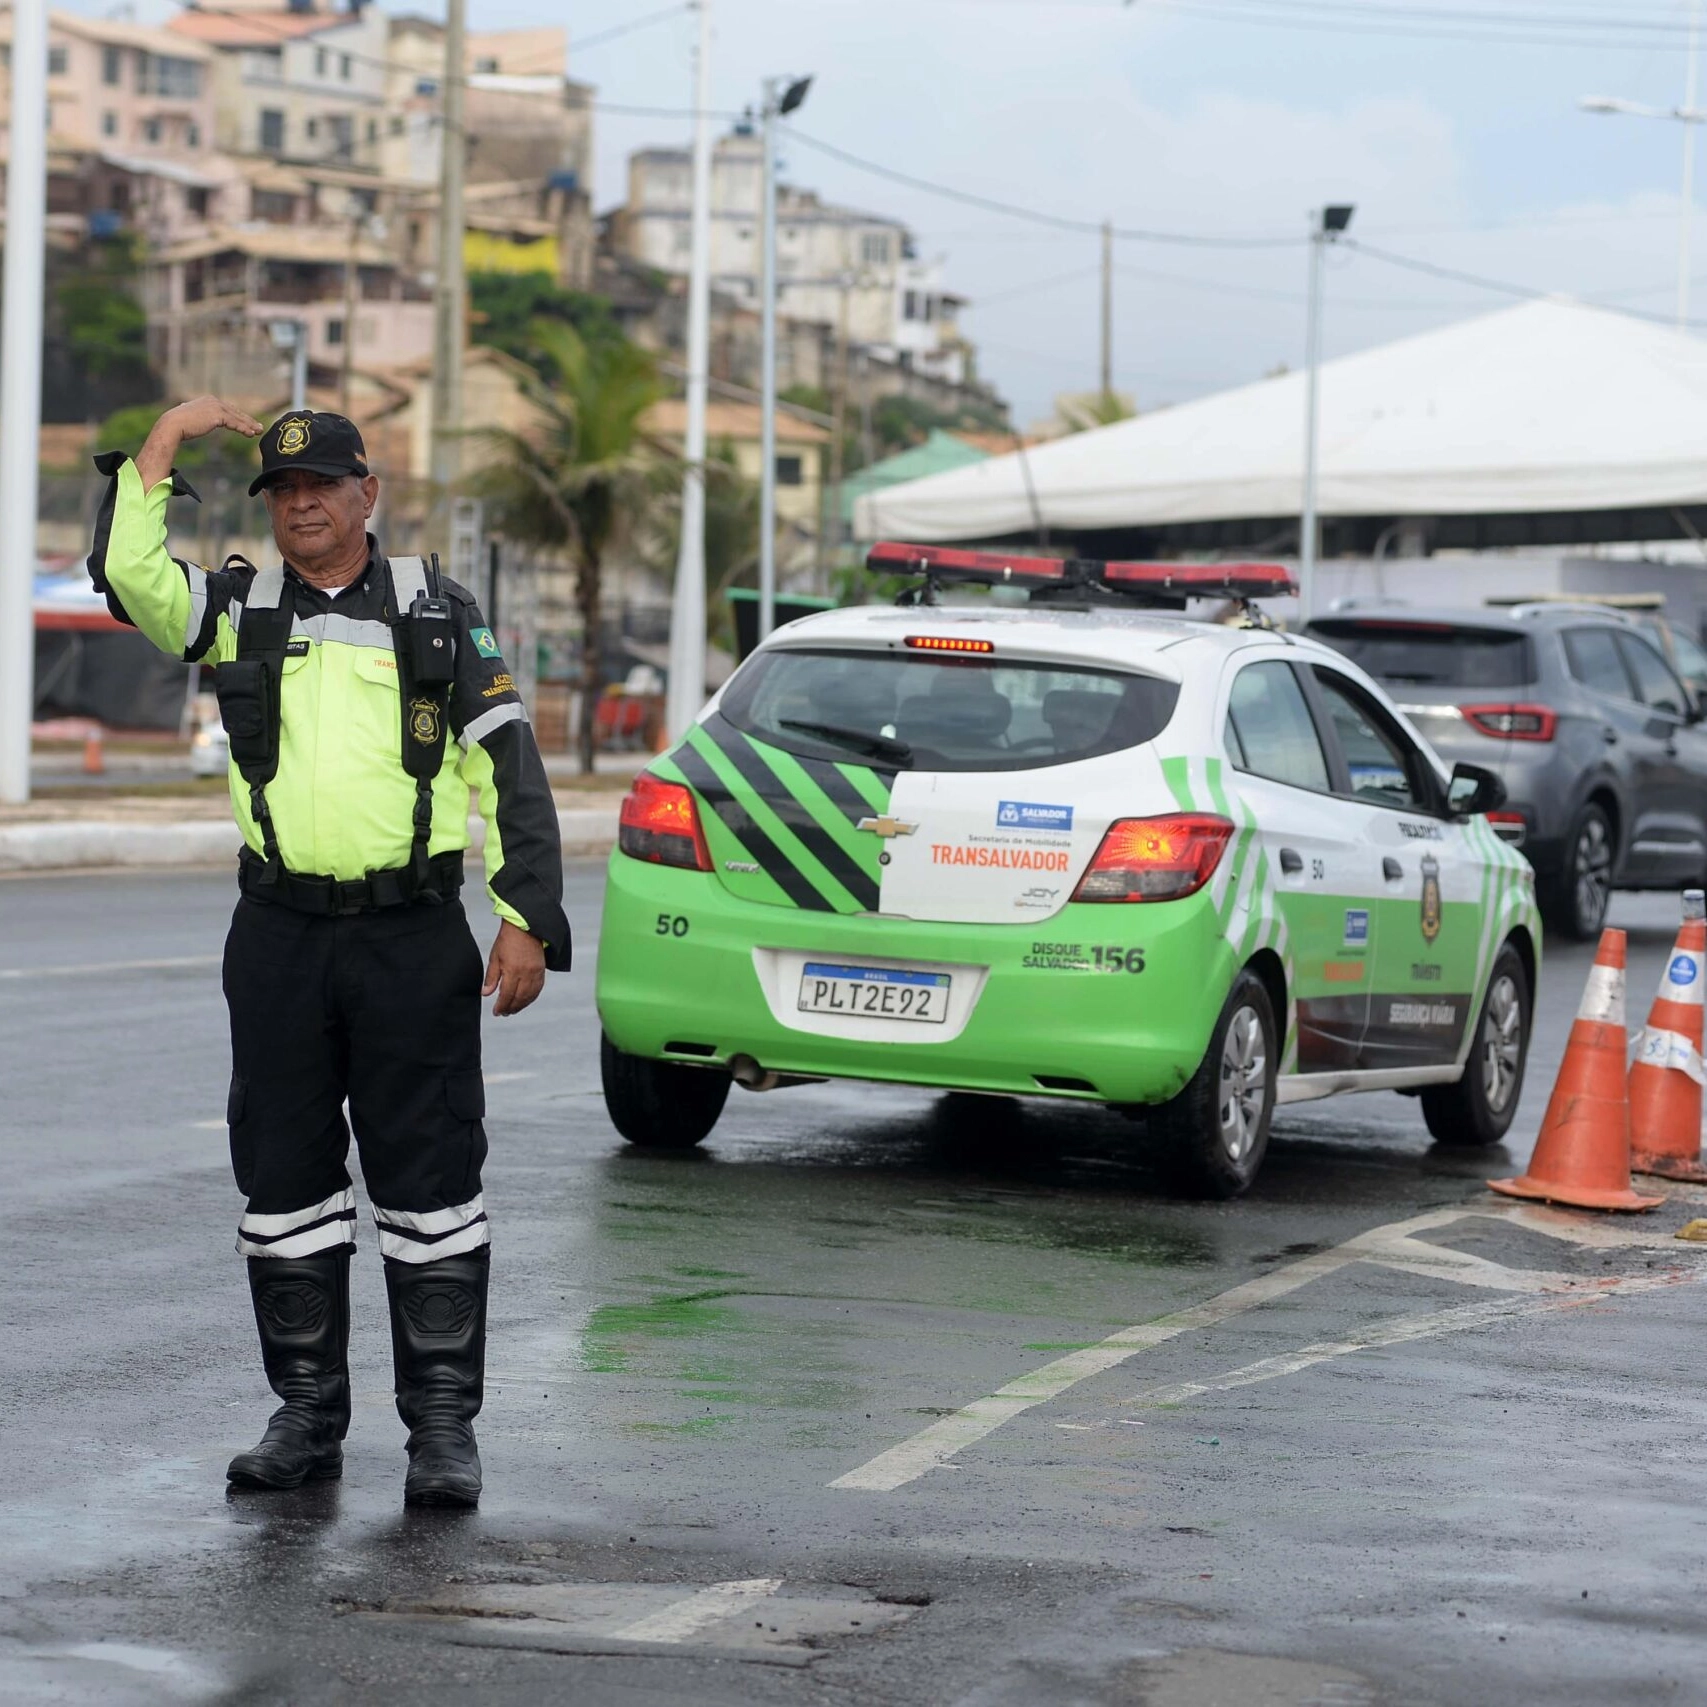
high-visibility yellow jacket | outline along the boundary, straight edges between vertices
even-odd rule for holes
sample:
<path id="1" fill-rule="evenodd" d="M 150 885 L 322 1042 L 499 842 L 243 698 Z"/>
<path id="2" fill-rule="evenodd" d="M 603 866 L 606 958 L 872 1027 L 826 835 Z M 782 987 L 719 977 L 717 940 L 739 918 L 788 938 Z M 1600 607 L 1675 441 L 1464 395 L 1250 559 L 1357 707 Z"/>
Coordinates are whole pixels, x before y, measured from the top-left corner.
<path id="1" fill-rule="evenodd" d="M 369 568 L 335 596 L 307 584 L 286 566 L 286 599 L 294 603 L 292 637 L 283 666 L 279 766 L 265 793 L 286 870 L 348 880 L 409 864 L 416 784 L 402 768 L 400 694 L 383 560 L 370 536 Z M 445 580 L 456 614 L 457 672 L 448 707 L 452 748 L 433 783 L 432 856 L 467 848 L 471 802 L 484 818 L 487 885 L 498 914 L 544 941 L 549 966 L 567 965 L 570 933 L 562 907 L 561 841 L 549 783 L 516 686 L 470 593 Z M 189 661 L 226 662 L 237 654 L 237 627 L 254 569 L 242 563 L 211 571 L 172 557 L 167 547 L 166 509 L 173 482 L 164 480 L 145 492 L 133 461 L 120 465 L 104 564 L 110 604 L 160 649 Z M 234 763 L 229 773 L 233 812 L 249 847 L 259 854 L 264 844 L 250 809 L 248 788 Z M 90 569 L 99 570 L 99 536 Z"/>

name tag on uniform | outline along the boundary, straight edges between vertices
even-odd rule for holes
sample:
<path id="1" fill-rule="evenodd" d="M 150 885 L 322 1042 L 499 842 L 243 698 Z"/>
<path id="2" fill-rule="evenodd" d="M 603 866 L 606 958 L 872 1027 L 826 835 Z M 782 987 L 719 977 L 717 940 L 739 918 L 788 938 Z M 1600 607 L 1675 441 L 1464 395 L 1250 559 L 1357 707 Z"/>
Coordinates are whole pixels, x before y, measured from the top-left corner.
<path id="1" fill-rule="evenodd" d="M 290 657 L 306 656 L 309 652 L 311 643 L 307 637 L 289 640 L 285 649 L 285 656 Z"/>

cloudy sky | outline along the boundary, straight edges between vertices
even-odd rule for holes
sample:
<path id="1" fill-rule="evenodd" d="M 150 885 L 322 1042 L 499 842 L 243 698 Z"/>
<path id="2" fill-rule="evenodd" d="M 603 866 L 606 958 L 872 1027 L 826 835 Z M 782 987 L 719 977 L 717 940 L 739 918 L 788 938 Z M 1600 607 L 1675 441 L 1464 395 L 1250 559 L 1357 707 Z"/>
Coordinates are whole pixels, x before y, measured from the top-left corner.
<path id="1" fill-rule="evenodd" d="M 1200 238 L 1253 240 L 1243 247 L 1124 240 L 1116 245 L 1115 381 L 1148 408 L 1239 383 L 1303 355 L 1307 210 L 1325 200 L 1357 203 L 1354 237 L 1407 258 L 1541 292 L 1571 293 L 1662 316 L 1674 309 L 1682 126 L 1667 121 L 1582 114 L 1579 97 L 1604 93 L 1670 107 L 1684 99 L 1689 0 L 715 0 L 714 106 L 734 110 L 753 100 L 764 75 L 813 72 L 816 82 L 785 156 L 785 176 L 830 198 L 905 218 L 973 306 L 966 320 L 986 373 L 1029 421 L 1060 391 L 1093 388 L 1097 373 L 1097 240 L 903 186 L 817 152 L 812 140 L 939 185 L 1067 218 Z M 688 140 L 694 14 L 660 0 L 468 0 L 472 28 L 565 22 L 573 74 L 597 85 L 597 204 L 620 202 L 630 150 Z M 1333 257 L 1326 336 L 1330 355 L 1503 306 L 1511 297 L 1400 269 L 1364 253 Z M 1707 215 L 1700 219 L 1695 317 L 1707 328 Z M 653 117 L 621 107 L 676 109 Z"/>

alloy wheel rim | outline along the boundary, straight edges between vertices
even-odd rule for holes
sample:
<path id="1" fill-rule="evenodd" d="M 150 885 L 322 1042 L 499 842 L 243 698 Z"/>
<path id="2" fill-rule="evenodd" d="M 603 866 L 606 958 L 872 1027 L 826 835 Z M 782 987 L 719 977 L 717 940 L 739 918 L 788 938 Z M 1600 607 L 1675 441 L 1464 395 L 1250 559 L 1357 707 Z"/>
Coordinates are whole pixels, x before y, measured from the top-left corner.
<path id="1" fill-rule="evenodd" d="M 1233 1015 L 1226 1030 L 1219 1069 L 1220 1136 L 1225 1155 L 1236 1164 L 1246 1161 L 1256 1146 L 1267 1092 L 1268 1048 L 1261 1019 L 1252 1007 L 1240 1007 Z"/>
<path id="2" fill-rule="evenodd" d="M 1515 1093 L 1522 1057 L 1522 1005 L 1514 979 L 1508 974 L 1501 974 L 1490 989 L 1485 1008 L 1482 1026 L 1482 1080 L 1485 1099 L 1492 1113 L 1503 1113 Z"/>
<path id="3" fill-rule="evenodd" d="M 1609 899 L 1611 852 L 1606 826 L 1599 818 L 1591 818 L 1581 827 L 1574 852 L 1576 902 L 1579 921 L 1586 932 L 1598 929 L 1605 915 Z"/>

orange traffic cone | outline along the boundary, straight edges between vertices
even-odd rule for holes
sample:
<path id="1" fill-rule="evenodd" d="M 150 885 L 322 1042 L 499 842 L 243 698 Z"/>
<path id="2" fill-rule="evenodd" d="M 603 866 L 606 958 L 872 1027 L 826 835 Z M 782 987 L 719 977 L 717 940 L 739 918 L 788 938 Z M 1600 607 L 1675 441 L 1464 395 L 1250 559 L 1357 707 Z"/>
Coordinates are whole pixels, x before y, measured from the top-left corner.
<path id="1" fill-rule="evenodd" d="M 1701 1159 L 1703 1082 L 1703 984 L 1707 961 L 1707 899 L 1700 890 L 1689 890 L 1683 896 L 1683 922 L 1647 1022 L 1639 1038 L 1628 1081 L 1633 1170 L 1686 1181 L 1707 1182 L 1707 1170 Z"/>
<path id="2" fill-rule="evenodd" d="M 1527 1173 L 1517 1178 L 1489 1182 L 1492 1189 L 1509 1195 L 1587 1208 L 1638 1210 L 1658 1206 L 1664 1198 L 1640 1196 L 1630 1186 L 1630 1127 L 1626 1085 L 1625 973 L 1627 940 L 1623 930 L 1604 930 Z"/>

